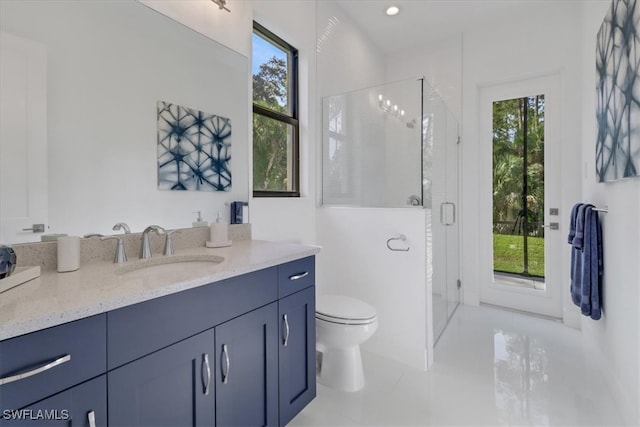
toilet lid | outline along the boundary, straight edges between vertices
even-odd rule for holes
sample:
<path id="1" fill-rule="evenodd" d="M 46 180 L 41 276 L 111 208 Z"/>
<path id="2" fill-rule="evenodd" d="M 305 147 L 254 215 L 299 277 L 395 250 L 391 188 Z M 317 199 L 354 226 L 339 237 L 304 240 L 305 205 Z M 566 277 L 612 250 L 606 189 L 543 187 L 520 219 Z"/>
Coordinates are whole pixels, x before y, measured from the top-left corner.
<path id="1" fill-rule="evenodd" d="M 376 311 L 374 307 L 357 299 L 345 296 L 331 295 L 319 295 L 316 301 L 316 318 L 336 323 L 351 324 L 365 324 L 373 322 L 376 317 Z"/>

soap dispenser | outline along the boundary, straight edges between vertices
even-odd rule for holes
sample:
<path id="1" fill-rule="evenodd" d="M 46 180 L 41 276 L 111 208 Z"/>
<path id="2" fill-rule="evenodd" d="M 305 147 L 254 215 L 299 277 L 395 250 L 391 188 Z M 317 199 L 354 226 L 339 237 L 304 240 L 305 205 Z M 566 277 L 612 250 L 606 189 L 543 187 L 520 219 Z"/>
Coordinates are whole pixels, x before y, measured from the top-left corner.
<path id="1" fill-rule="evenodd" d="M 203 220 L 201 216 L 201 211 L 194 211 L 196 212 L 192 212 L 197 214 L 197 220 L 192 223 L 193 228 L 203 227 L 207 227 L 209 225 L 208 222 Z"/>
<path id="2" fill-rule="evenodd" d="M 225 247 L 232 245 L 232 241 L 228 239 L 228 223 L 223 221 L 220 212 L 218 211 L 216 222 L 212 222 L 210 226 L 210 239 L 206 243 L 206 247 L 212 248 Z"/>

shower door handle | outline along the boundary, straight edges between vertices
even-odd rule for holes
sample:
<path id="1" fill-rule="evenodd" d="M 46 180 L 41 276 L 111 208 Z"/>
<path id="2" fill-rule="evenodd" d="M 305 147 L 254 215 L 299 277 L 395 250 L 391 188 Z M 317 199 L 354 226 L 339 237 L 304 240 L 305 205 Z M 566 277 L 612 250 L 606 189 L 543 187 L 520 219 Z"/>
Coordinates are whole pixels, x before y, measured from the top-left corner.
<path id="1" fill-rule="evenodd" d="M 455 224 L 456 220 L 456 206 L 454 203 L 450 202 L 443 202 L 440 206 L 440 221 L 441 225 L 446 226 L 452 226 Z M 444 217 L 444 210 L 445 206 L 451 206 L 452 210 L 452 218 L 451 222 L 445 222 Z"/>

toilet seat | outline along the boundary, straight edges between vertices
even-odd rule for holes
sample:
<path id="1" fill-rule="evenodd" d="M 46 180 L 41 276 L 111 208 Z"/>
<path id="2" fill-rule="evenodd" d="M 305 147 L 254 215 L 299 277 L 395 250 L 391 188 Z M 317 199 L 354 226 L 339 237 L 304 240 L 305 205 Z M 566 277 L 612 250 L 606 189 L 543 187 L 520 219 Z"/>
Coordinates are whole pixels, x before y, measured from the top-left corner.
<path id="1" fill-rule="evenodd" d="M 375 308 L 366 303 L 357 299 L 344 296 L 332 295 L 322 295 L 317 297 L 316 304 L 316 319 L 337 324 L 350 325 L 366 325 L 375 322 L 377 314 Z"/>

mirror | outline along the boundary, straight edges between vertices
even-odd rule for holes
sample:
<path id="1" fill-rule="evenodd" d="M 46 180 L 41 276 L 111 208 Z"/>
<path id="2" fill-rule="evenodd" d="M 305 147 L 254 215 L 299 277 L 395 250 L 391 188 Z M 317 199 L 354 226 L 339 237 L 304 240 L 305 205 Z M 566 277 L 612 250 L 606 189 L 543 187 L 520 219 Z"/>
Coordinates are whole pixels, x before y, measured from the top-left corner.
<path id="1" fill-rule="evenodd" d="M 46 218 L 33 220 L 46 223 L 45 234 L 64 233 L 76 236 L 91 233 L 114 234 L 111 227 L 118 222 L 126 222 L 134 233 L 153 223 L 169 229 L 189 227 L 196 219 L 195 211 L 201 211 L 205 220 L 212 221 L 219 210 L 228 221 L 228 202 L 248 199 L 249 67 L 247 58 L 184 26 L 134 0 L 87 2 L 54 0 L 38 1 L 2 0 L 0 4 L 0 27 L 3 43 L 11 38 L 33 42 L 43 50 L 46 65 L 37 67 L 46 79 L 44 124 L 46 139 L 46 159 L 45 188 L 34 202 L 23 199 L 25 206 L 45 203 Z M 159 190 L 158 185 L 158 101 L 162 101 L 230 119 L 231 127 L 230 171 L 232 179 L 229 191 L 189 191 Z M 20 231 L 31 226 L 19 203 L 11 205 L 4 196 L 0 212 L 0 222 L 23 218 L 14 235 L 4 231 L 0 236 L 2 243 L 39 241 L 41 234 Z M 0 183 L 3 196 L 22 186 L 5 173 Z M 14 167 L 30 176 L 37 174 L 32 164 Z M 20 163 L 5 152 L 2 166 Z M 2 93 L 3 105 L 7 104 L 8 91 Z"/>

